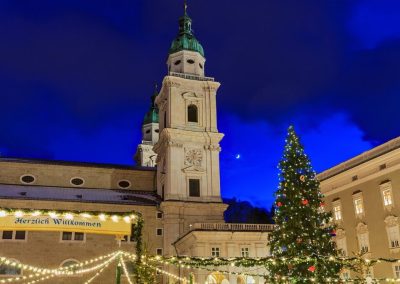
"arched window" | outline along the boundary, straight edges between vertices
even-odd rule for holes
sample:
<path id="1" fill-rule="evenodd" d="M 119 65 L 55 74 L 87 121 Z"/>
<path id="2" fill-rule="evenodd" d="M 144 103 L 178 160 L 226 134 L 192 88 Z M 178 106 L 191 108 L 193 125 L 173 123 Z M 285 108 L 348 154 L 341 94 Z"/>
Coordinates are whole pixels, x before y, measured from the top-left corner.
<path id="1" fill-rule="evenodd" d="M 0 276 L 9 276 L 22 275 L 22 269 L 18 267 L 9 265 L 2 263 L 4 264 L 0 264 Z M 19 262 L 14 259 L 10 259 L 14 262 Z"/>
<path id="2" fill-rule="evenodd" d="M 191 104 L 191 105 L 188 106 L 188 122 L 193 122 L 197 123 L 198 121 L 198 110 L 196 105 Z"/>

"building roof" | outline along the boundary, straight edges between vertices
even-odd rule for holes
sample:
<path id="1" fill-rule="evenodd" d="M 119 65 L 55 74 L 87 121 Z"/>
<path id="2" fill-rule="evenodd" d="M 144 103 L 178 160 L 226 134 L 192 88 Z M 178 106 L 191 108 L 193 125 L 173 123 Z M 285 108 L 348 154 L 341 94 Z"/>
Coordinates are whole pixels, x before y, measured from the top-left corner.
<path id="1" fill-rule="evenodd" d="M 318 175 L 318 179 L 321 181 L 328 179 L 339 174 L 357 166 L 367 162 L 373 159 L 395 150 L 400 148 L 400 137 L 391 140 L 370 150 L 366 151 L 361 154 L 354 157 L 353 158 L 343 162 L 338 165 L 327 170 L 319 174 Z"/>
<path id="2" fill-rule="evenodd" d="M 156 205 L 160 203 L 160 199 L 157 194 L 152 192 L 121 190 L 100 189 L 78 188 L 56 187 L 39 186 L 19 185 L 0 184 L 0 199 L 38 200 L 53 201 L 85 202 L 90 203 L 126 204 L 133 205 Z"/>
<path id="3" fill-rule="evenodd" d="M 146 114 L 144 118 L 143 124 L 155 123 L 159 123 L 159 111 L 155 103 L 155 100 L 158 94 L 157 90 L 155 90 L 155 91 L 151 98 L 151 106 L 149 110 Z"/>
<path id="4" fill-rule="evenodd" d="M 174 40 L 171 45 L 169 52 L 171 54 L 184 50 L 194 51 L 200 53 L 204 58 L 204 50 L 202 46 L 199 42 L 195 37 L 191 28 L 192 22 L 191 18 L 187 15 L 186 6 L 185 4 L 185 12 L 183 16 L 179 18 L 179 31 L 178 35 Z"/>
<path id="5" fill-rule="evenodd" d="M 36 164 L 53 165 L 72 166 L 76 167 L 77 166 L 97 168 L 118 169 L 125 170 L 129 170 L 150 171 L 154 171 L 157 169 L 153 167 L 145 167 L 137 166 L 123 165 L 113 164 L 101 163 L 79 162 L 70 161 L 54 160 L 29 159 L 19 158 L 0 158 L 0 163 L 4 162 L 19 163 Z"/>

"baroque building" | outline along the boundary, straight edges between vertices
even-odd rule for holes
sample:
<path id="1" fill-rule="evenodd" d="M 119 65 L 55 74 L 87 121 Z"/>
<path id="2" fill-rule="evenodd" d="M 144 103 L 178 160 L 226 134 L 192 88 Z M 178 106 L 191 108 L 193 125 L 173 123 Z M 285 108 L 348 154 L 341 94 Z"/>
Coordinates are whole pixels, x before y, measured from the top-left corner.
<path id="1" fill-rule="evenodd" d="M 179 20 L 179 31 L 170 48 L 167 62 L 168 72 L 163 80 L 160 91 L 153 94 L 150 108 L 146 114 L 142 126 L 142 138 L 134 158 L 138 165 L 134 167 L 114 165 L 14 159 L 0 159 L 0 208 L 65 210 L 119 212 L 137 211 L 143 215 L 144 223 L 143 239 L 148 253 L 154 255 L 212 257 L 262 257 L 269 254 L 267 245 L 268 233 L 273 229 L 273 225 L 247 224 L 229 224 L 224 222 L 223 213 L 228 206 L 222 202 L 220 191 L 220 168 L 219 164 L 220 142 L 224 135 L 217 129 L 217 92 L 220 85 L 214 78 L 205 76 L 205 54 L 202 46 L 193 34 L 192 21 L 185 10 L 184 14 Z M 0 253 L 21 263 L 42 267 L 55 267 L 76 263 L 121 249 L 133 252 L 135 240 L 127 236 L 121 241 L 113 236 L 74 232 L 35 232 L 11 231 L 0 231 Z M 190 272 L 194 273 L 196 283 L 236 283 L 247 284 L 264 283 L 263 277 L 239 275 L 231 273 L 218 273 L 200 269 L 182 270 L 166 265 L 163 269 L 176 275 L 188 277 Z M 55 278 L 43 283 L 85 283 L 84 277 Z M 0 265 L 0 278 L 24 274 L 23 269 L 8 269 Z M 115 283 L 115 272 L 111 272 L 101 275 L 96 283 Z M 177 283 L 171 277 L 159 275 L 156 283 Z M 233 267 L 221 267 L 228 271 L 239 273 L 240 269 Z M 266 272 L 258 270 L 251 273 L 262 274 Z M 126 277 L 122 277 L 122 283 L 128 283 Z"/>
<path id="2" fill-rule="evenodd" d="M 325 195 L 326 209 L 332 211 L 334 221 L 338 227 L 336 234 L 335 241 L 343 256 L 352 256 L 359 254 L 366 258 L 400 258 L 400 236 L 399 223 L 400 209 L 400 194 L 398 190 L 400 183 L 400 138 L 396 138 L 357 156 L 319 174 L 318 177 L 321 182 L 321 191 Z M 400 263 L 387 263 L 381 262 L 370 269 L 364 271 L 364 277 L 369 276 L 373 278 L 400 278 Z M 342 277 L 353 277 L 357 276 L 345 270 Z"/>

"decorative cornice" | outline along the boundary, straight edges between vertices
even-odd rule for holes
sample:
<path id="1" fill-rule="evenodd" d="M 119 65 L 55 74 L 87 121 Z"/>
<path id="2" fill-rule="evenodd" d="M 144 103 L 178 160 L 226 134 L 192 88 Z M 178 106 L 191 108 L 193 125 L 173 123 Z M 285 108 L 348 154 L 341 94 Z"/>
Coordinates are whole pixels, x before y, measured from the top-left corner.
<path id="1" fill-rule="evenodd" d="M 336 238 L 339 239 L 346 237 L 346 233 L 344 229 L 339 228 L 339 229 L 336 230 Z"/>
<path id="2" fill-rule="evenodd" d="M 318 180 L 323 181 L 350 169 L 367 162 L 373 159 L 400 148 L 400 137 L 391 140 L 383 144 L 361 154 L 334 167 L 323 172 L 318 175 Z"/>
<path id="3" fill-rule="evenodd" d="M 219 151 L 220 153 L 222 149 L 219 144 L 212 144 L 210 145 L 205 145 L 204 148 L 206 150 L 215 151 Z"/>
<path id="4" fill-rule="evenodd" d="M 358 234 L 360 234 L 367 233 L 368 231 L 368 227 L 365 223 L 361 222 L 357 225 L 356 230 Z"/>
<path id="5" fill-rule="evenodd" d="M 182 92 L 182 97 L 185 99 L 202 98 L 204 97 L 204 95 L 200 93 L 190 92 L 184 92 L 183 94 Z"/>
<path id="6" fill-rule="evenodd" d="M 171 78 L 173 77 L 169 76 L 167 76 L 164 78 L 163 85 L 164 85 L 170 88 L 173 87 L 179 88 L 182 85 Z"/>
<path id="7" fill-rule="evenodd" d="M 399 224 L 398 220 L 399 218 L 395 216 L 391 215 L 389 216 L 387 216 L 384 221 L 385 222 L 387 227 L 389 227 L 398 226 Z"/>

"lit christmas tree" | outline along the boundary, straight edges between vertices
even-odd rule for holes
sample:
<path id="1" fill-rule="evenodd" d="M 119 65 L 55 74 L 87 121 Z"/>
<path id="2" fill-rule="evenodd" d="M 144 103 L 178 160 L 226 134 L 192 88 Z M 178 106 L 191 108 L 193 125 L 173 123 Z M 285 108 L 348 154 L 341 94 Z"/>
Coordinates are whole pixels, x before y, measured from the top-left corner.
<path id="1" fill-rule="evenodd" d="M 308 158 L 292 126 L 289 126 L 283 157 L 279 165 L 280 173 L 280 183 L 276 193 L 275 210 L 275 222 L 278 227 L 270 236 L 271 253 L 278 259 L 269 269 L 272 277 L 271 281 L 277 283 L 326 283 L 339 278 L 341 265 L 333 259 L 338 255 L 332 238 L 335 234 L 335 228 L 330 224 L 331 214 L 323 210 L 324 205 L 319 187 L 319 182 Z M 310 260 L 304 259 L 310 256 Z"/>

